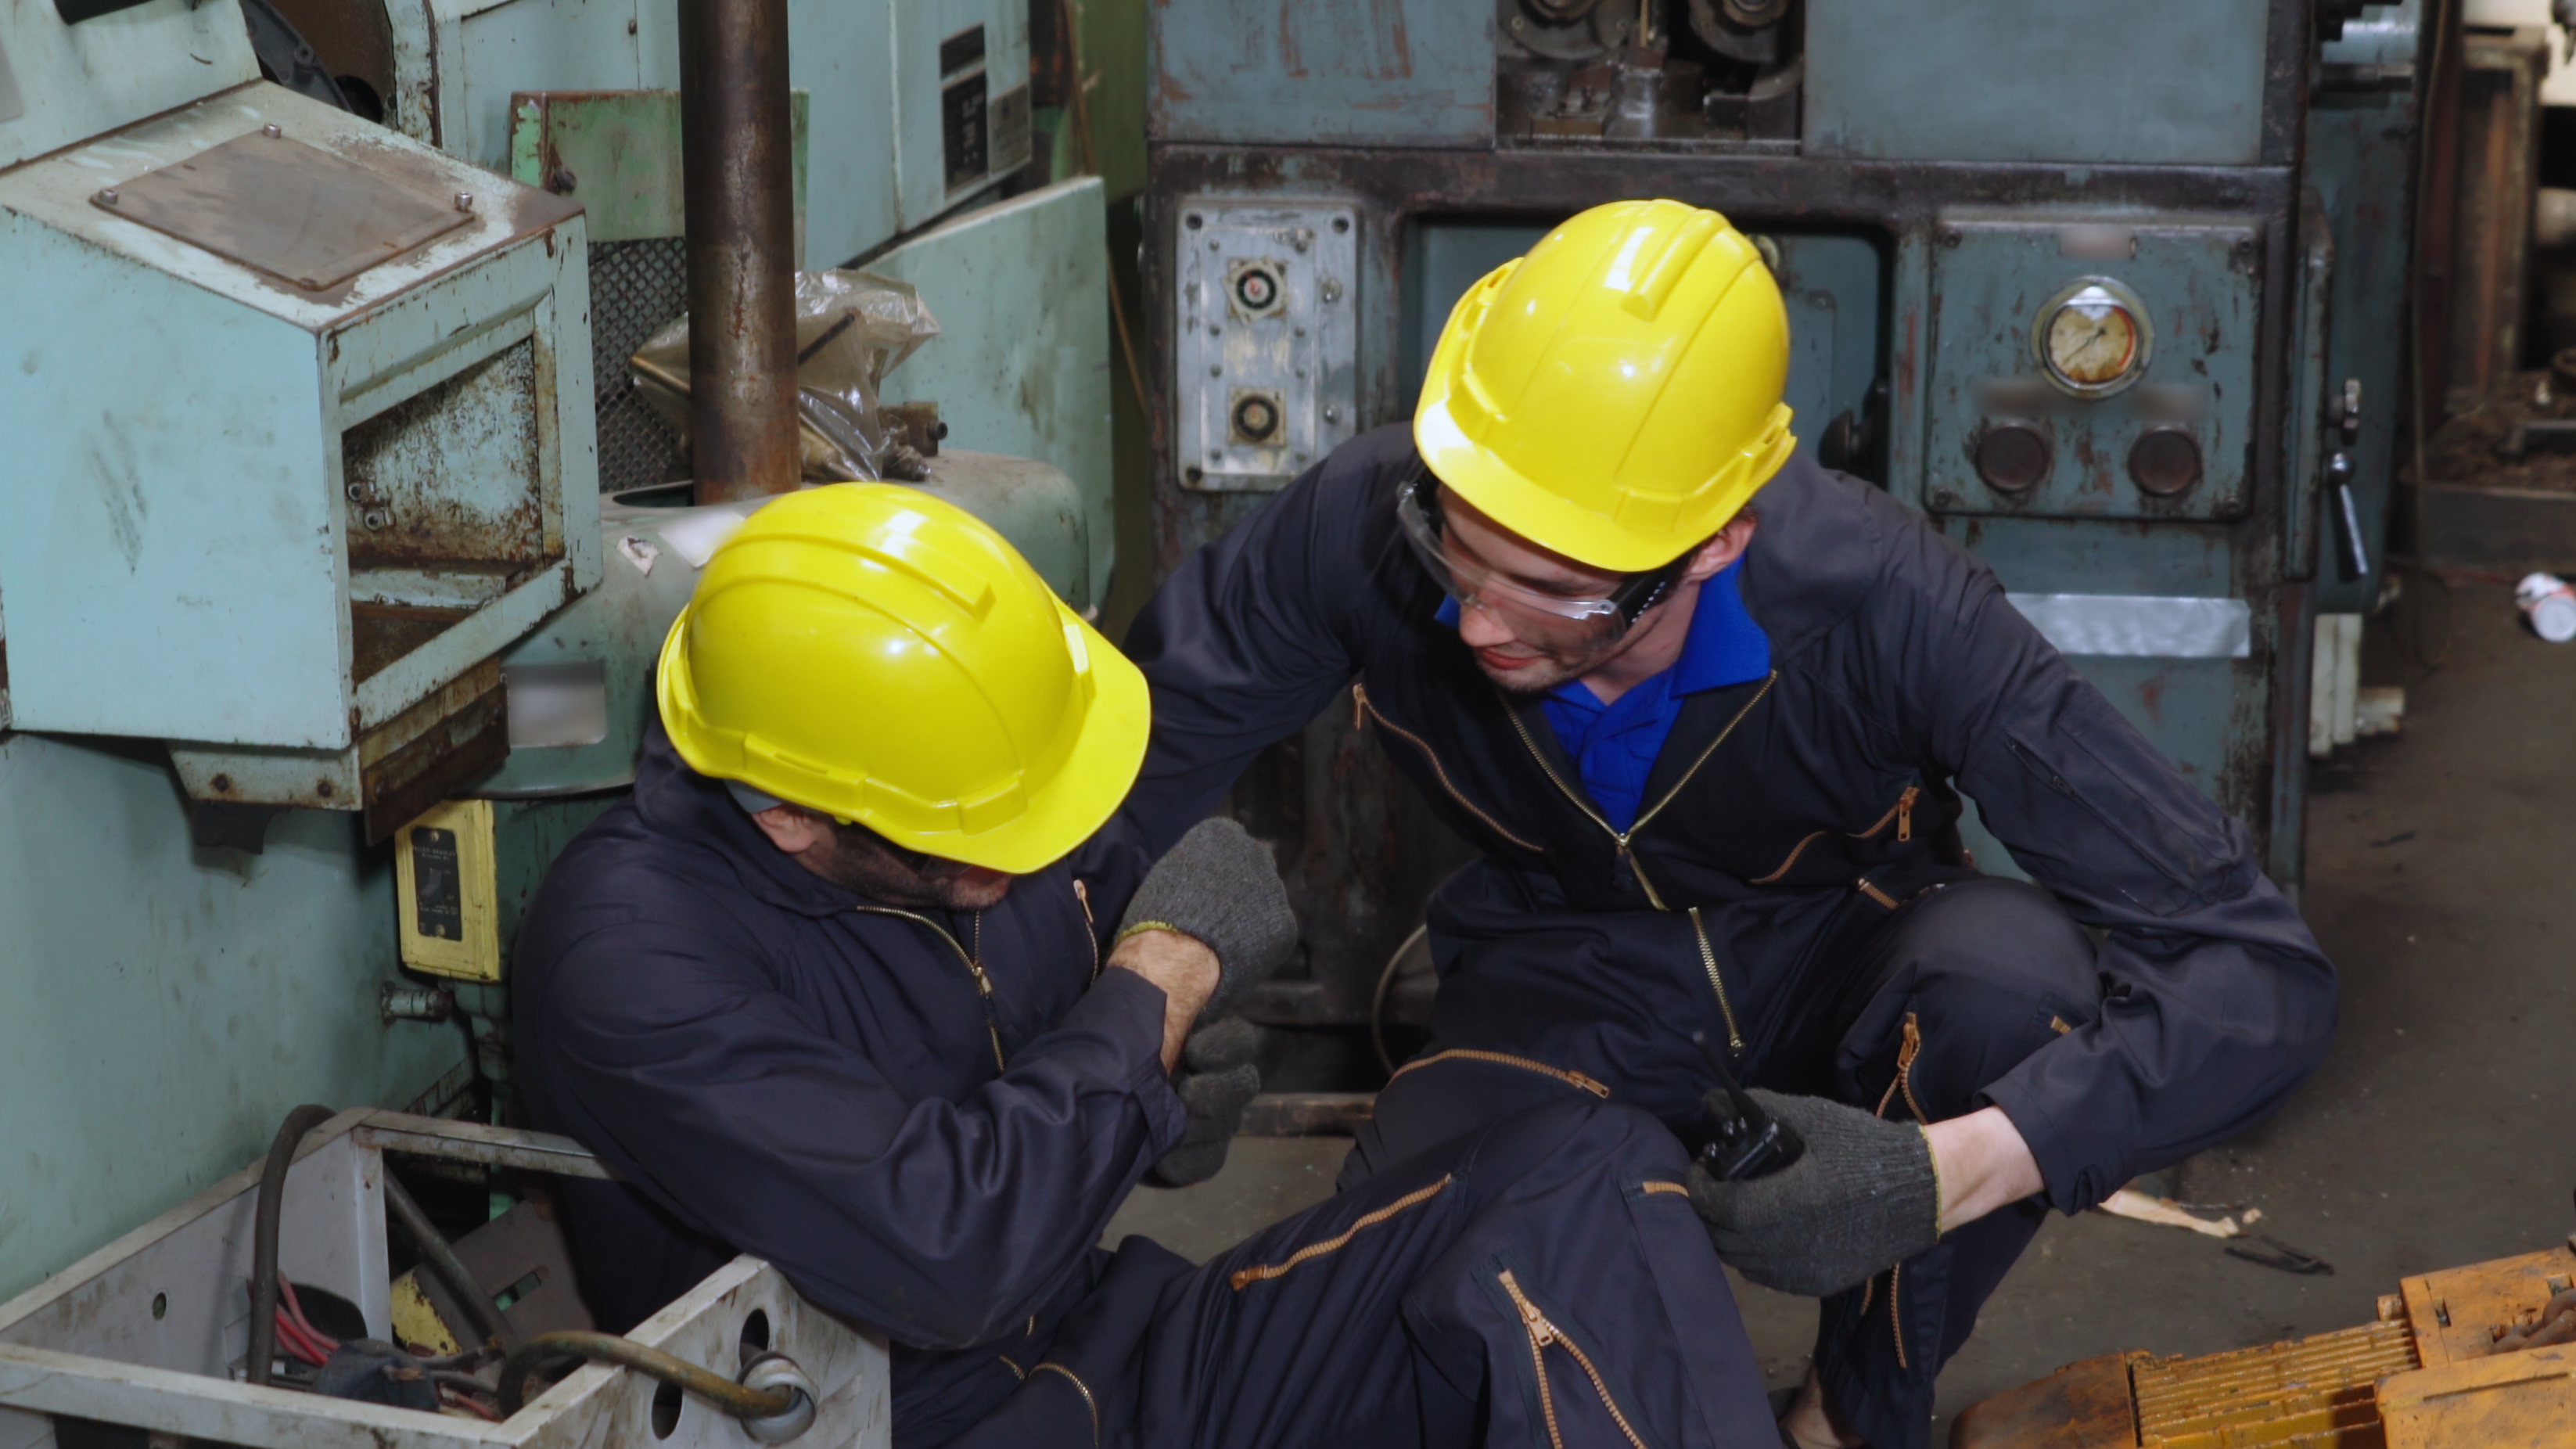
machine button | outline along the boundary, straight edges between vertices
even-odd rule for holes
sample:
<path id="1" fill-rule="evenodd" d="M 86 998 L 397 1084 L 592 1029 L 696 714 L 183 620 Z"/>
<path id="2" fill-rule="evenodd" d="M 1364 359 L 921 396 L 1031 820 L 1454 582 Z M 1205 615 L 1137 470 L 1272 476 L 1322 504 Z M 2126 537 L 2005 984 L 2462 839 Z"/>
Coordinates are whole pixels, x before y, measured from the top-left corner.
<path id="1" fill-rule="evenodd" d="M 2025 493 L 2046 479 L 2053 465 L 2053 447 L 2045 430 L 2036 423 L 2015 419 L 1985 421 L 1979 432 L 1973 453 L 1976 470 L 1983 481 L 2000 493 L 2015 494 Z"/>
<path id="2" fill-rule="evenodd" d="M 2134 482 L 2142 492 L 2161 498 L 2180 496 L 2198 484 L 2203 475 L 2202 453 L 2196 437 L 2187 427 L 2161 426 L 2148 429 L 2136 441 L 2129 452 L 2128 467 Z"/>

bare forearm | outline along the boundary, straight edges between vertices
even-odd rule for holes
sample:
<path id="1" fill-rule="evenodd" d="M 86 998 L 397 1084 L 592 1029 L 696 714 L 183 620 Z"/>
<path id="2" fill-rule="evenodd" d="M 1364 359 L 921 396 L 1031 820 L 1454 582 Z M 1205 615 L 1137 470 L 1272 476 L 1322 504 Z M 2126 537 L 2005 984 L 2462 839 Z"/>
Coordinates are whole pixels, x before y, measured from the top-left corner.
<path id="1" fill-rule="evenodd" d="M 2000 1108 L 1988 1107 L 1961 1117 L 1935 1123 L 1925 1128 L 1939 1184 L 1940 1222 L 1945 1231 L 1969 1223 L 2003 1206 L 2036 1194 L 2045 1186 L 2034 1156 L 2018 1129 Z"/>

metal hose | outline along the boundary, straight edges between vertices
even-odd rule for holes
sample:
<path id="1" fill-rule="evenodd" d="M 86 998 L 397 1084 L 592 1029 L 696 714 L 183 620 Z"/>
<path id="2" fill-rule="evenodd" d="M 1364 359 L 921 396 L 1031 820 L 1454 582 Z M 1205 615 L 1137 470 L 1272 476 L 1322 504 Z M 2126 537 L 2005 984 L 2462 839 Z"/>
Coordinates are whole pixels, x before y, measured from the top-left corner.
<path id="1" fill-rule="evenodd" d="M 542 1334 L 512 1352 L 499 1377 L 499 1395 L 504 1416 L 514 1414 L 526 1403 L 529 1378 L 543 1359 L 570 1356 L 622 1365 L 697 1395 L 731 1417 L 744 1420 L 780 1418 L 795 1408 L 800 1395 L 795 1389 L 783 1387 L 763 1390 L 743 1386 L 710 1370 L 633 1340 L 596 1331 L 559 1331 Z"/>
<path id="2" fill-rule="evenodd" d="M 522 1346 L 520 1335 L 442 1236 L 389 1170 L 382 1179 L 389 1214 L 413 1241 L 429 1265 L 440 1275 L 489 1342 L 497 1342 L 513 1352 Z"/>
<path id="3" fill-rule="evenodd" d="M 335 1114 L 331 1108 L 307 1103 L 291 1111 L 272 1140 L 256 1195 L 254 1252 L 251 1287 L 251 1319 L 244 1381 L 254 1385 L 268 1385 L 276 1349 L 276 1322 L 278 1310 L 278 1243 L 285 1178 L 303 1137 Z"/>

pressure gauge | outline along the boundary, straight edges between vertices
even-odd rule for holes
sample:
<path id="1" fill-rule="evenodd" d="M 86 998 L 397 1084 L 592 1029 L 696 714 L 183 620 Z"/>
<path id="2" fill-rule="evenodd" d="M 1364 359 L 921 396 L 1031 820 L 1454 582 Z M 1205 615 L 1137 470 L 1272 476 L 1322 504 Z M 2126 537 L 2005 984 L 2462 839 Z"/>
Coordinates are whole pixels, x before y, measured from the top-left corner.
<path id="1" fill-rule="evenodd" d="M 2057 386 L 2078 397 L 2099 398 L 2124 390 L 2143 374 L 2151 353 L 2152 329 L 2144 304 L 2130 288 L 2108 277 L 2081 278 L 2061 291 L 2042 308 L 2033 325 L 2033 349 L 2045 372 Z"/>

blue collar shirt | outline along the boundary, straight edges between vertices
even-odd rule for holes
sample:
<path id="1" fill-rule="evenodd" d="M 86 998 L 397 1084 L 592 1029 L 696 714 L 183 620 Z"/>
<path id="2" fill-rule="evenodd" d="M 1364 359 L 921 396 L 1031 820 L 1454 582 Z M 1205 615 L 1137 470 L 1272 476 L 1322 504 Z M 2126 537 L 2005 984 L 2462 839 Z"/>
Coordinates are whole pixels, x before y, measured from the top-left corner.
<path id="1" fill-rule="evenodd" d="M 1768 638 L 1749 615 L 1740 596 L 1740 560 L 1703 583 L 1688 633 L 1675 664 L 1605 704 L 1580 680 L 1570 680 L 1548 692 L 1540 704 L 1567 756 L 1576 763 L 1584 789 L 1614 830 L 1630 830 L 1639 812 L 1647 780 L 1688 695 L 1765 677 L 1771 669 Z M 1443 601 L 1437 617 L 1454 628 L 1460 611 L 1455 599 Z"/>

